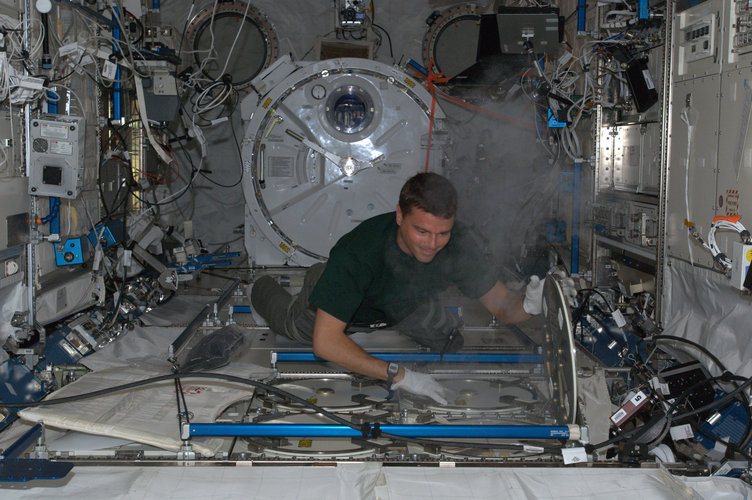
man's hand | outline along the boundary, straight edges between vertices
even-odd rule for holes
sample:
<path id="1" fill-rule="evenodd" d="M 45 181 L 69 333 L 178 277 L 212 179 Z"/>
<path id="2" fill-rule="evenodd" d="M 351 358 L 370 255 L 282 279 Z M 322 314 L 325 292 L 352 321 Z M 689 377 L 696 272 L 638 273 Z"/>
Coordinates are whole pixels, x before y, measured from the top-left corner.
<path id="1" fill-rule="evenodd" d="M 446 405 L 447 401 L 444 397 L 444 389 L 431 375 L 412 371 L 404 367 L 404 376 L 400 381 L 393 384 L 391 390 L 402 389 L 415 394 L 429 397 L 440 404 Z"/>
<path id="2" fill-rule="evenodd" d="M 542 309 L 542 301 L 544 282 L 537 275 L 531 276 L 525 292 L 525 296 L 523 302 L 523 308 L 529 315 L 537 315 L 541 313 Z"/>

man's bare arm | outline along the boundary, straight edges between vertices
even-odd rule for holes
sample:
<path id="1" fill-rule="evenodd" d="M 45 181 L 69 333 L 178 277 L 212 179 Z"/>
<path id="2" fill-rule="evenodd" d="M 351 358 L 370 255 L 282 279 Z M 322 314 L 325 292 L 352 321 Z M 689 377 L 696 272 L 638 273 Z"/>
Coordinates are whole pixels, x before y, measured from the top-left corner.
<path id="1" fill-rule="evenodd" d="M 495 316 L 501 322 L 514 324 L 523 322 L 532 317 L 523 308 L 523 302 L 524 296 L 511 291 L 501 282 L 497 281 L 493 288 L 479 299 L 489 312 Z"/>
<path id="2" fill-rule="evenodd" d="M 339 365 L 348 370 L 370 377 L 383 380 L 387 380 L 387 363 L 372 356 L 365 351 L 345 334 L 346 323 L 318 308 L 314 327 L 313 342 L 314 353 L 318 356 Z M 394 379 L 395 383 L 403 378 L 404 371 L 400 367 L 400 371 Z"/>

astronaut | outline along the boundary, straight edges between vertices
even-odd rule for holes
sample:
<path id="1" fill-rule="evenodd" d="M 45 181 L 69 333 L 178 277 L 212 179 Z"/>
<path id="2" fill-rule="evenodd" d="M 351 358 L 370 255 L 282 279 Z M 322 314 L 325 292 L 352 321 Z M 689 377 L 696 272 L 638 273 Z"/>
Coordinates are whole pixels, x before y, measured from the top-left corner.
<path id="1" fill-rule="evenodd" d="M 420 173 L 409 179 L 401 190 L 396 211 L 376 216 L 363 222 L 341 238 L 331 250 L 327 264 L 317 264 L 308 269 L 300 292 L 293 297 L 270 276 L 263 276 L 256 281 L 250 291 L 252 306 L 268 323 L 272 331 L 302 343 L 311 344 L 316 355 L 362 375 L 386 381 L 389 387 L 429 397 L 444 405 L 443 388 L 431 376 L 371 356 L 349 337 L 348 333 L 391 327 L 436 352 L 455 352 L 462 347 L 461 322 L 458 316 L 440 305 L 437 294 L 454 284 L 466 297 L 478 299 L 490 313 L 504 323 L 520 323 L 541 312 L 543 283 L 537 276 L 532 276 L 523 296 L 511 291 L 495 277 L 493 264 L 467 226 L 456 220 L 457 192 L 448 179 L 435 173 Z"/>

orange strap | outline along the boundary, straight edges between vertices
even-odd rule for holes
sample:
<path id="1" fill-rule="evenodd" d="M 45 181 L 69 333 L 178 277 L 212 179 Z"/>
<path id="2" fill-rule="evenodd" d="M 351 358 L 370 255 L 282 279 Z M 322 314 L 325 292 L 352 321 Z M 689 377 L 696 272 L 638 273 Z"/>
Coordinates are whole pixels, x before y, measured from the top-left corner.
<path id="1" fill-rule="evenodd" d="M 535 123 L 525 121 L 486 109 L 472 104 L 439 91 L 439 97 L 450 101 L 473 110 L 487 115 L 491 117 L 517 125 L 526 128 L 534 130 L 536 129 Z"/>
<path id="2" fill-rule="evenodd" d="M 434 122 L 436 99 L 436 90 L 433 83 L 446 83 L 451 79 L 444 77 L 444 73 L 433 73 L 432 69 L 434 65 L 434 61 L 433 59 L 429 61 L 428 69 L 429 73 L 426 79 L 427 90 L 431 93 L 432 98 L 430 114 L 429 129 L 427 145 L 427 150 L 425 168 L 425 172 L 428 172 L 432 139 L 432 133 L 434 126 Z"/>

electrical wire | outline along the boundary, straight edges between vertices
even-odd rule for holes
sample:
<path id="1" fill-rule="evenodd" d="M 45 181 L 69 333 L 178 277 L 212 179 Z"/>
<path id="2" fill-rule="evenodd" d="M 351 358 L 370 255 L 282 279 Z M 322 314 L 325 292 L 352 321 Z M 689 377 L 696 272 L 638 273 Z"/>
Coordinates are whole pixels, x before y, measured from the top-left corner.
<path id="1" fill-rule="evenodd" d="M 679 405 L 683 402 L 696 390 L 701 386 L 725 380 L 726 374 L 714 377 L 696 382 L 671 401 L 662 415 L 654 417 L 648 422 L 637 428 L 622 433 L 598 444 L 586 446 L 590 450 L 602 448 L 623 440 L 629 440 L 634 441 L 663 419 L 667 419 L 663 427 L 669 428 L 674 421 L 681 421 L 687 418 L 722 406 L 739 394 L 743 394 L 744 389 L 752 385 L 752 378 L 746 379 L 744 383 L 722 397 L 703 406 L 678 415 L 674 414 Z M 742 450 L 749 442 L 747 438 L 748 429 L 737 447 Z M 662 395 L 655 393 L 662 401 Z"/>
<path id="2" fill-rule="evenodd" d="M 237 41 L 244 26 L 250 6 L 251 2 L 246 0 L 246 7 L 244 11 L 243 16 L 239 24 L 239 27 L 232 44 L 228 53 L 223 67 L 217 78 L 217 79 L 221 79 L 224 75 L 228 65 L 233 52 L 237 43 Z"/>
<path id="3" fill-rule="evenodd" d="M 705 347 L 689 339 L 671 335 L 662 334 L 656 335 L 642 339 L 642 341 L 648 342 L 652 340 L 658 340 L 656 341 L 667 340 L 684 343 L 693 347 L 700 351 L 708 357 L 719 369 L 722 373 L 729 372 L 721 361 Z"/>
<path id="4" fill-rule="evenodd" d="M 228 121 L 229 121 L 231 129 L 231 134 L 233 138 L 236 148 L 238 154 L 240 169 L 240 174 L 238 180 L 228 185 L 222 184 L 210 178 L 210 177 L 202 172 L 202 176 L 211 182 L 219 187 L 226 188 L 232 188 L 240 184 L 242 180 L 244 175 L 244 171 L 242 163 L 242 152 L 240 148 L 232 121 L 232 117 L 230 117 Z"/>
<path id="5" fill-rule="evenodd" d="M 691 346 L 705 354 L 718 368 L 724 376 L 728 377 L 730 373 L 722 362 L 715 355 L 702 345 L 689 339 L 676 336 L 661 334 L 643 339 L 644 341 L 655 340 L 660 341 L 662 340 L 680 342 Z M 750 400 L 748 396 L 745 392 L 741 392 L 741 401 L 745 409 L 747 416 L 747 424 L 744 433 L 744 440 L 745 444 L 752 440 L 752 409 L 750 409 Z M 736 390 L 739 386 L 734 380 L 729 380 Z"/>
<path id="6" fill-rule="evenodd" d="M 692 425 L 692 427 L 697 433 L 701 434 L 718 443 L 720 443 L 726 447 L 726 449 L 731 449 L 735 453 L 737 453 L 749 460 L 752 460 L 752 456 L 744 450 L 745 446 L 743 443 L 737 444 L 726 440 L 720 437 L 705 429 L 700 425 Z"/>
<path id="7" fill-rule="evenodd" d="M 680 117 L 687 127 L 687 144 L 685 165 L 684 192 L 685 209 L 686 221 L 691 221 L 689 198 L 689 174 L 690 168 L 692 139 L 694 134 L 694 125 L 691 121 L 689 115 L 690 111 L 687 106 L 681 112 Z M 691 233 L 688 232 L 686 236 L 690 263 L 693 267 L 694 265 Z"/>
<path id="8" fill-rule="evenodd" d="M 372 23 L 371 25 L 375 28 L 377 28 L 383 32 L 386 36 L 389 44 L 390 57 L 392 60 L 392 62 L 394 62 L 394 58 L 392 42 L 389 32 L 384 28 L 376 23 Z"/>
<path id="9" fill-rule="evenodd" d="M 671 402 L 662 415 L 653 416 L 649 421 L 642 425 L 633 429 L 621 433 L 603 442 L 592 445 L 587 445 L 585 449 L 594 450 L 609 446 L 623 440 L 630 440 L 633 442 L 648 431 L 655 425 L 665 418 L 666 420 L 664 427 L 669 428 L 672 421 L 680 418 L 674 416 L 674 412 L 679 405 L 690 395 L 697 389 L 705 385 L 712 383 L 715 379 L 711 379 L 701 380 L 695 383 L 685 390 Z"/>
<path id="10" fill-rule="evenodd" d="M 181 190 L 166 197 L 160 200 L 156 200 L 152 202 L 141 198 L 137 196 L 135 197 L 144 203 L 151 205 L 159 206 L 168 204 L 174 202 L 185 194 L 192 185 L 201 170 L 201 167 L 203 163 L 203 157 L 202 157 L 199 164 L 198 168 L 194 169 L 192 176 L 186 185 Z"/>
<path id="11" fill-rule="evenodd" d="M 69 87 L 60 83 L 56 83 L 54 87 L 61 87 L 65 89 L 73 95 L 78 103 L 79 109 L 81 113 L 81 116 L 85 116 L 85 109 L 82 101 L 75 91 L 74 91 Z M 45 90 L 54 94 L 58 96 L 59 100 L 59 94 L 54 90 L 48 87 L 45 87 Z"/>
<path id="12" fill-rule="evenodd" d="M 585 292 L 589 292 L 587 300 L 591 297 L 593 293 L 597 294 L 605 303 L 611 313 L 615 312 L 615 310 L 603 293 L 598 290 L 594 288 L 584 288 L 579 291 Z"/>

